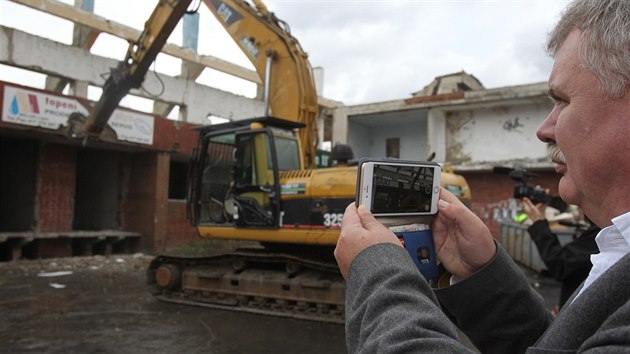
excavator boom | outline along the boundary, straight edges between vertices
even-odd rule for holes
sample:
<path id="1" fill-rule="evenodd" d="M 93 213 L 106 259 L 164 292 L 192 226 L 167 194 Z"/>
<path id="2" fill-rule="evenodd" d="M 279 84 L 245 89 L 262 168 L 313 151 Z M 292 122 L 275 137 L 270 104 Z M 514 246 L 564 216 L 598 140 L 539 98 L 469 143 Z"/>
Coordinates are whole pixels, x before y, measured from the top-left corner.
<path id="1" fill-rule="evenodd" d="M 268 110 L 264 116 L 272 116 L 306 125 L 298 133 L 303 152 L 303 159 L 306 168 L 314 168 L 317 133 L 317 97 L 311 68 L 306 54 L 297 40 L 290 33 L 288 25 L 279 19 L 259 0 L 254 1 L 255 8 L 243 0 L 203 0 L 255 67 L 265 84 L 265 100 Z"/>
<path id="2" fill-rule="evenodd" d="M 274 16 L 260 0 L 254 1 L 255 7 L 243 0 L 202 0 L 222 24 L 233 39 L 253 64 L 265 85 L 266 116 L 270 115 L 290 121 L 304 124 L 308 128 L 298 131 L 301 148 L 302 165 L 307 168 L 315 167 L 315 153 L 317 142 L 317 97 L 311 67 L 305 53 L 296 39 L 290 34 L 288 25 Z M 92 110 L 84 126 L 84 131 L 90 136 L 99 136 L 105 127 L 111 115 L 122 99 L 131 89 L 140 87 L 148 70 L 192 0 L 178 0 L 168 1 L 160 0 L 146 24 L 145 28 L 138 40 L 130 44 L 125 60 L 119 63 L 117 67 L 111 69 L 111 74 L 104 85 L 103 94 Z"/>
<path id="3" fill-rule="evenodd" d="M 145 28 L 138 40 L 130 44 L 125 60 L 119 63 L 117 67 L 112 69 L 109 77 L 104 84 L 102 95 L 91 111 L 83 127 L 84 132 L 91 136 L 99 136 L 104 129 L 112 113 L 118 106 L 120 102 L 132 88 L 139 88 L 142 83 L 149 68 L 157 56 L 180 19 L 184 14 L 191 0 L 167 1 L 160 0 L 146 24 Z"/>

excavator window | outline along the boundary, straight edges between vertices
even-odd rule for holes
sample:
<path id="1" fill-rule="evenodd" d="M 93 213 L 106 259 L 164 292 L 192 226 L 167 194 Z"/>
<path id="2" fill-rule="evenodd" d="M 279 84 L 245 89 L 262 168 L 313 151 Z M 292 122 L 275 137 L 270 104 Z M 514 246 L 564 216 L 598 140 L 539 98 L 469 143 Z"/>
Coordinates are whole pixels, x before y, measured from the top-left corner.
<path id="1" fill-rule="evenodd" d="M 235 133 L 211 137 L 205 146 L 205 153 L 202 159 L 203 163 L 200 179 L 199 210 L 199 222 L 206 224 L 221 224 L 232 221 L 225 202 L 231 197 L 229 197 L 234 184 L 234 169 L 235 163 L 234 159 L 235 139 Z"/>
<path id="2" fill-rule="evenodd" d="M 239 213 L 235 224 L 242 226 L 276 226 L 279 212 L 279 192 L 278 173 L 275 155 L 272 149 L 274 139 L 268 131 L 241 133 L 236 136 L 236 158 L 235 175 L 236 184 L 234 192 L 234 200 Z"/>
<path id="3" fill-rule="evenodd" d="M 256 161 L 253 155 L 254 148 L 252 139 L 242 139 L 236 151 L 236 188 L 243 189 L 256 184 Z"/>
<path id="4" fill-rule="evenodd" d="M 280 171 L 293 170 L 299 170 L 300 166 L 298 144 L 297 140 L 294 138 L 289 138 L 274 136 L 274 141 L 276 149 L 278 160 L 278 168 Z"/>

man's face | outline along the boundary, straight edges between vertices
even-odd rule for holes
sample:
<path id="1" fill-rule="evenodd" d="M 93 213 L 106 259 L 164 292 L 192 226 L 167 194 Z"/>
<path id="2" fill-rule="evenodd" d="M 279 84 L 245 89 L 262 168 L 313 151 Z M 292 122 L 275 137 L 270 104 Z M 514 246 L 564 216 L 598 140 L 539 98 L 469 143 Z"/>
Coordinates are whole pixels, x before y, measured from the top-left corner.
<path id="1" fill-rule="evenodd" d="M 538 127 L 537 136 L 541 141 L 556 145 L 562 154 L 551 155 L 556 171 L 562 175 L 559 186 L 560 195 L 566 202 L 581 206 L 587 215 L 599 226 L 610 225 L 610 219 L 630 209 L 630 92 L 620 99 L 607 98 L 600 90 L 598 81 L 594 74 L 581 65 L 578 55 L 578 50 L 581 32 L 575 28 L 569 35 L 556 55 L 554 64 L 549 80 L 549 93 L 554 102 L 554 107 L 544 122 Z"/>

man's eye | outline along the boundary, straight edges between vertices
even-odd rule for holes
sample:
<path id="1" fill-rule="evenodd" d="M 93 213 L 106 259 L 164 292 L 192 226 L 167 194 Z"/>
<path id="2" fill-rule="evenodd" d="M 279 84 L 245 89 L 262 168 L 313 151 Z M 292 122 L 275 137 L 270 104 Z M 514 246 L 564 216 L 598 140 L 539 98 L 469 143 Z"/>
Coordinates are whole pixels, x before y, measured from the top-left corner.
<path id="1" fill-rule="evenodd" d="M 568 103 L 568 101 L 562 98 L 555 96 L 556 97 L 551 97 L 552 101 L 556 104 L 561 105 Z"/>
<path id="2" fill-rule="evenodd" d="M 569 103 L 569 100 L 564 98 L 565 97 L 560 96 L 552 89 L 551 88 L 548 92 L 548 96 L 552 101 L 554 104 L 555 105 L 559 105 L 561 106 Z"/>

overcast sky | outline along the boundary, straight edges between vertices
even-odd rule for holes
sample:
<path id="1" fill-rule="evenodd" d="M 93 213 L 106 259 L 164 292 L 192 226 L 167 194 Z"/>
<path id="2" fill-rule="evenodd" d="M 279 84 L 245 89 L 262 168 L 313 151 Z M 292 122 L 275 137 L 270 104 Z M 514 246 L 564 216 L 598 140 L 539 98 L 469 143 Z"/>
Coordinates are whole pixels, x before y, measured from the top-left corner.
<path id="1" fill-rule="evenodd" d="M 359 104 L 406 98 L 432 81 L 434 77 L 463 70 L 475 76 L 488 88 L 546 81 L 552 62 L 543 49 L 547 34 L 568 2 L 564 0 L 444 1 L 430 0 L 387 1 L 265 0 L 267 7 L 290 26 L 292 34 L 298 39 L 309 56 L 312 67 L 324 67 L 324 97 L 349 104 Z M 20 5 L 0 0 L 0 24 L 71 44 L 72 23 L 48 16 Z M 206 8 L 201 5 L 199 52 L 220 57 L 253 69 L 246 58 Z M 156 0 L 94 0 L 96 14 L 141 30 L 154 7 Z M 252 86 L 207 70 L 199 81 L 251 96 L 255 91 Z M 101 35 L 91 51 L 96 54 L 123 60 L 126 50 L 125 42 L 107 35 Z M 156 70 L 172 75 L 178 74 L 179 61 L 162 55 L 156 62 Z M 168 41 L 181 45 L 181 23 Z M 0 77 L 14 81 L 6 68 L 0 68 Z M 27 80 L 27 76 L 19 75 L 20 80 Z M 74 0 L 63 0 L 71 5 Z"/>

